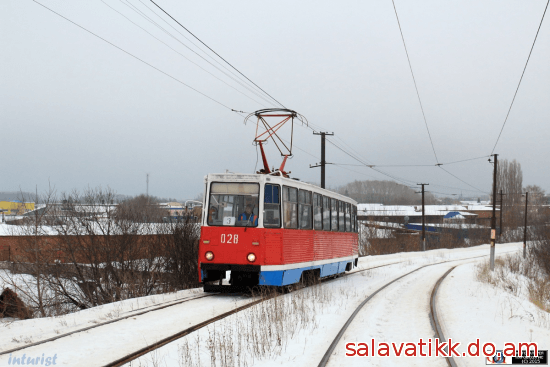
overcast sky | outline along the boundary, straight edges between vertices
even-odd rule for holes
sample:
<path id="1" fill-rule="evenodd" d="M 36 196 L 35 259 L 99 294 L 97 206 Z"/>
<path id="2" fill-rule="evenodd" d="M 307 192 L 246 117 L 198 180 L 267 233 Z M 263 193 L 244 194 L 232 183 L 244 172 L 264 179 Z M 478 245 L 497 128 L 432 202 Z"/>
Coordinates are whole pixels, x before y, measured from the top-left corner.
<path id="1" fill-rule="evenodd" d="M 257 160 L 253 124 L 244 125 L 242 116 L 200 94 L 72 24 L 30 0 L 4 0 L 0 2 L 0 191 L 45 191 L 49 181 L 59 191 L 107 185 L 121 194 L 135 195 L 145 192 L 146 173 L 150 174 L 150 195 L 191 199 L 203 190 L 203 176 L 226 171 L 253 173 Z M 391 1 L 195 1 L 157 0 L 159 5 L 274 98 L 338 137 L 362 159 L 376 165 L 435 165 L 436 161 L 425 126 Z M 427 0 L 395 1 L 429 128 L 439 163 L 490 155 L 512 100 L 547 1 L 543 0 Z M 248 112 L 277 105 L 265 102 L 183 46 L 198 50 L 186 38 L 193 38 L 165 15 L 153 15 L 153 4 L 147 0 L 96 0 L 84 1 L 40 0 L 43 4 L 121 48 L 228 107 Z M 550 19 L 545 19 L 514 105 L 496 149 L 500 159 L 517 159 L 523 167 L 524 185 L 537 184 L 550 192 L 550 172 L 548 165 L 550 126 Z M 474 189 L 435 166 L 431 167 L 385 167 L 380 170 L 413 183 L 430 183 L 429 189 L 447 194 L 479 195 Z M 288 164 L 293 176 L 309 182 L 320 182 L 320 170 L 308 168 L 320 159 L 320 138 L 307 128 L 295 127 L 294 143 L 300 149 Z M 442 167 L 476 188 L 490 192 L 492 167 L 486 158 Z M 327 185 L 333 187 L 355 180 L 389 178 L 371 169 L 357 166 L 327 166 Z M 346 164 L 359 163 L 327 144 L 327 162 Z M 167 29 L 168 35 L 132 9 L 132 5 Z M 268 145 L 271 165 L 279 166 L 281 158 Z M 115 9 L 174 49 L 169 48 L 115 11 Z"/>

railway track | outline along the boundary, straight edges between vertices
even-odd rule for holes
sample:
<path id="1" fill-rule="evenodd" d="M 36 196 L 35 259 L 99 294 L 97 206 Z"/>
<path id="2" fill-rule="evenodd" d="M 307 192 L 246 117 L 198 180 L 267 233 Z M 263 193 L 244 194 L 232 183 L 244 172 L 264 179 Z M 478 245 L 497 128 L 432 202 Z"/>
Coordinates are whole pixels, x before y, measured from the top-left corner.
<path id="1" fill-rule="evenodd" d="M 446 339 L 443 333 L 437 313 L 436 300 L 437 292 L 442 281 L 457 267 L 455 266 L 450 269 L 444 274 L 440 277 L 433 288 L 430 298 L 430 316 L 436 335 L 440 341 L 446 342 Z M 452 356 L 445 358 L 449 367 L 457 367 L 456 362 Z"/>
<path id="2" fill-rule="evenodd" d="M 163 309 L 198 299 L 209 297 L 217 295 L 213 293 L 214 294 L 199 295 L 201 296 L 187 298 L 182 300 L 166 302 L 167 303 L 157 307 L 153 306 L 144 307 L 141 312 L 133 313 L 133 311 L 128 315 L 79 329 L 66 333 L 57 335 L 53 337 L 30 343 L 20 347 L 14 348 L 0 352 L 0 356 L 12 353 L 50 342 L 76 334 L 117 322 L 127 319 Z"/>
<path id="3" fill-rule="evenodd" d="M 122 366 L 136 359 L 183 337 L 191 333 L 207 326 L 215 322 L 254 306 L 269 299 L 282 295 L 284 293 L 280 293 L 262 297 L 262 298 L 212 318 L 181 331 L 148 346 L 131 353 L 117 360 L 105 365 L 105 367 L 115 367 Z M 354 272 L 343 275 L 343 276 L 347 276 L 359 273 L 365 271 L 397 264 L 403 261 L 375 266 L 358 270 Z M 323 282 L 328 282 L 338 278 L 323 279 Z"/>
<path id="4" fill-rule="evenodd" d="M 481 255 L 483 256 L 478 256 L 460 259 L 449 260 L 421 266 L 409 272 L 398 277 L 378 288 L 359 304 L 352 314 L 338 333 L 323 356 L 317 367 L 326 367 L 336 348 L 345 333 L 357 315 L 366 304 L 371 300 L 380 292 L 396 282 L 420 270 L 425 268 L 450 262 L 462 261 L 486 257 L 489 255 Z M 438 280 L 433 289 L 430 301 L 431 309 L 431 313 L 430 318 L 433 323 L 436 332 L 441 341 L 443 335 L 436 312 L 434 314 L 437 290 L 442 281 L 456 266 L 448 271 Z M 451 359 L 447 359 L 447 361 L 451 367 L 456 367 L 455 361 Z"/>
<path id="5" fill-rule="evenodd" d="M 121 366 L 130 362 L 161 347 L 215 322 L 254 306 L 269 299 L 279 296 L 283 294 L 273 294 L 253 301 L 229 311 L 213 317 L 171 335 L 114 361 L 103 365 L 108 366 Z M 0 356 L 19 351 L 67 337 L 79 333 L 83 332 L 130 318 L 181 304 L 182 303 L 208 297 L 218 296 L 221 294 L 212 293 L 177 301 L 172 301 L 159 307 L 150 306 L 143 308 L 141 312 L 131 314 L 101 323 L 62 334 L 30 344 L 0 352 Z M 453 261 L 460 261 L 483 257 L 487 257 L 485 255 L 461 259 L 444 261 L 432 264 L 422 266 L 388 283 L 369 296 L 357 309 L 337 336 L 339 340 L 355 315 L 359 312 L 360 308 L 379 292 L 391 284 L 406 276 L 426 267 Z M 378 268 L 399 264 L 406 261 L 399 261 L 357 270 L 338 277 L 353 276 L 362 272 Z M 324 366 L 328 360 L 337 343 L 336 338 L 331 350 L 326 353 L 322 360 L 326 359 L 325 364 L 319 364 L 319 366 Z M 323 282 L 329 282 L 336 279 L 324 279 Z"/>
<path id="6" fill-rule="evenodd" d="M 215 322 L 254 306 L 269 299 L 283 295 L 282 294 L 275 294 L 252 302 L 245 305 L 212 318 L 181 331 L 152 344 L 131 353 L 117 360 L 105 365 L 105 367 L 115 367 L 122 366 L 134 360 L 185 336 L 191 333 L 207 326 Z M 402 263 L 406 261 L 399 261 L 358 270 L 339 276 L 341 278 L 358 274 L 365 271 Z M 434 264 L 429 264 L 416 269 L 413 271 L 408 273 L 386 285 L 386 286 L 409 274 L 428 266 L 454 261 L 468 260 L 473 258 L 486 257 L 485 255 L 468 258 L 444 261 Z M 329 282 L 339 278 L 331 278 L 322 280 L 322 282 Z M 381 290 L 380 288 L 376 293 Z M 373 294 L 369 299 L 372 298 Z"/>

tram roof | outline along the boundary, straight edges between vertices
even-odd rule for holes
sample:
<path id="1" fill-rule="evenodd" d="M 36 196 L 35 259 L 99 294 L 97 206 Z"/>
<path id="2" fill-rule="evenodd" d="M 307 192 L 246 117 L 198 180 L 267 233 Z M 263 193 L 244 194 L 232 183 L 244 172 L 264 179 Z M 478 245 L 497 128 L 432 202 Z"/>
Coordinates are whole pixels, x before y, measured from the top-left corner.
<path id="1" fill-rule="evenodd" d="M 264 174 L 253 174 L 231 173 L 220 173 L 218 174 L 209 174 L 205 177 L 205 181 L 215 182 L 213 181 L 236 182 L 252 182 L 275 183 L 283 185 L 290 186 L 302 189 L 306 189 L 312 191 L 357 205 L 356 201 L 350 198 L 335 192 L 320 187 L 312 184 L 293 179 L 280 176 Z"/>

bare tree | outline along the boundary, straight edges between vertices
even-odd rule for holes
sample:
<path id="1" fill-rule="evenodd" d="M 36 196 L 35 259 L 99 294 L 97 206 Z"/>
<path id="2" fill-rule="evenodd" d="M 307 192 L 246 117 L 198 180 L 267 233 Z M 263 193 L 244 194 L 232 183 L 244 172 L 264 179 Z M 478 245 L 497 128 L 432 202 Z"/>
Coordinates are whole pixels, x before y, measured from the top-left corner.
<path id="1" fill-rule="evenodd" d="M 500 189 L 504 193 L 503 202 L 501 207 L 503 218 L 503 227 L 508 230 L 513 230 L 522 224 L 522 211 L 523 176 L 520 162 L 515 160 L 510 161 L 506 159 L 498 160 L 497 175 L 497 198 L 500 202 Z M 511 231 L 508 235 L 512 235 Z M 492 197 L 492 190 L 491 192 L 491 199 Z"/>
<path id="2" fill-rule="evenodd" d="M 99 188 L 60 194 L 60 198 L 51 197 L 41 209 L 13 229 L 20 232 L 13 263 L 7 282 L 15 288 L 36 315 L 41 317 L 60 314 L 116 301 L 186 288 L 198 285 L 198 239 L 200 228 L 197 224 L 179 222 L 173 223 L 163 223 L 163 218 L 169 214 L 148 198 L 140 196 L 116 205 L 116 195 L 112 190 Z M 21 272 L 31 276 L 18 276 Z"/>

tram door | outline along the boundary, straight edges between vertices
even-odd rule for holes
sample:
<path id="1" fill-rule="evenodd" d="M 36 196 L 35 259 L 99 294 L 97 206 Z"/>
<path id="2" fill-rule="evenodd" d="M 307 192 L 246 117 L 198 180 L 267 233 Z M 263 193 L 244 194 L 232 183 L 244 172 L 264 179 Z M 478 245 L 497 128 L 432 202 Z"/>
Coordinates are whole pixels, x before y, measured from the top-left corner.
<path id="1" fill-rule="evenodd" d="M 281 227 L 280 185 L 266 184 L 264 194 L 264 219 L 263 224 L 266 229 L 265 234 L 265 264 L 280 264 L 282 260 L 282 240 L 283 236 Z"/>

